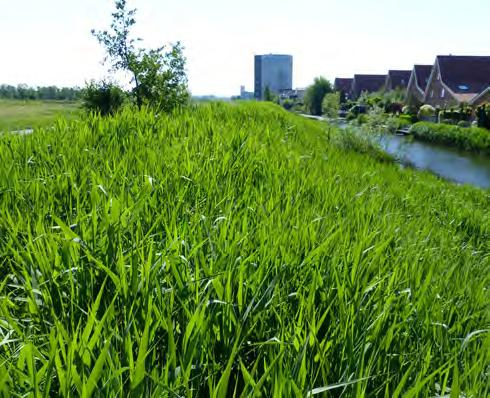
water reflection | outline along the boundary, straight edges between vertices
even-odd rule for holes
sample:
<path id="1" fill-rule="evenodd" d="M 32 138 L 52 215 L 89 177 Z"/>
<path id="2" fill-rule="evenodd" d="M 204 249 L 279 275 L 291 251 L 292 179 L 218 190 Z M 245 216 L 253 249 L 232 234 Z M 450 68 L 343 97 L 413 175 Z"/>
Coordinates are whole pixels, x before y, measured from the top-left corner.
<path id="1" fill-rule="evenodd" d="M 403 163 L 409 164 L 418 169 L 427 169 L 444 178 L 463 184 L 470 184 L 484 188 L 490 188 L 490 158 L 484 156 L 430 143 L 412 140 L 410 137 L 390 135 L 383 135 L 379 137 L 379 141 L 384 150 L 398 159 Z"/>

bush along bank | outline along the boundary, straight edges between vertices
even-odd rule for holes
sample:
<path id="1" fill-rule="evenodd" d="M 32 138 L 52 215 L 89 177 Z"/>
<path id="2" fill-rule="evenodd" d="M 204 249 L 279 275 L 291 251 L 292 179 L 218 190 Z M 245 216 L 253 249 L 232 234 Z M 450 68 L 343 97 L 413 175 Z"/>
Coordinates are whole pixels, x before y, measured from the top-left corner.
<path id="1" fill-rule="evenodd" d="M 477 127 L 465 128 L 453 125 L 443 124 L 436 124 L 428 122 L 418 122 L 411 127 L 410 132 L 415 138 L 426 141 L 445 144 L 451 146 L 471 151 L 484 153 L 490 156 L 490 131 L 486 129 Z"/>

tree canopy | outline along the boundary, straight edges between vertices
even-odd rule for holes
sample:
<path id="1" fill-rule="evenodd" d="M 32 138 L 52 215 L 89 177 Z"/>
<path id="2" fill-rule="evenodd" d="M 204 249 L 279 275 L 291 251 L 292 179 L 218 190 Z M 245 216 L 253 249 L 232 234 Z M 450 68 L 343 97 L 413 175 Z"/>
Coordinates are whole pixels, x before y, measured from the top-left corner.
<path id="1" fill-rule="evenodd" d="M 324 77 L 320 76 L 315 78 L 313 84 L 308 87 L 306 91 L 304 101 L 306 109 L 310 114 L 320 116 L 322 113 L 322 103 L 324 98 L 327 93 L 334 92 L 331 83 Z"/>

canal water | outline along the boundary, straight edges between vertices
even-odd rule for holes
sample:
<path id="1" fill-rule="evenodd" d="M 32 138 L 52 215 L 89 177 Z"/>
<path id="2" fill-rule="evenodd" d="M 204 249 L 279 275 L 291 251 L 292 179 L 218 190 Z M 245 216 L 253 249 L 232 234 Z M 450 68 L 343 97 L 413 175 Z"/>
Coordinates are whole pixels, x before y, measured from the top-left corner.
<path id="1" fill-rule="evenodd" d="M 490 189 L 490 157 L 437 144 L 419 141 L 410 136 L 394 135 L 386 133 L 379 134 L 372 137 L 386 152 L 392 156 L 403 165 L 407 165 L 416 169 L 427 170 L 445 179 L 461 184 L 468 184 L 486 189 Z M 360 128 L 350 126 L 342 120 L 333 122 L 343 130 L 350 127 L 360 134 L 364 134 Z"/>
<path id="2" fill-rule="evenodd" d="M 407 164 L 419 169 L 428 170 L 441 177 L 462 184 L 469 184 L 486 189 L 490 188 L 490 157 L 476 154 L 451 148 L 444 146 L 415 140 L 408 136 L 401 136 L 384 134 L 377 138 L 382 148 L 388 153 L 393 156 L 403 164 Z"/>

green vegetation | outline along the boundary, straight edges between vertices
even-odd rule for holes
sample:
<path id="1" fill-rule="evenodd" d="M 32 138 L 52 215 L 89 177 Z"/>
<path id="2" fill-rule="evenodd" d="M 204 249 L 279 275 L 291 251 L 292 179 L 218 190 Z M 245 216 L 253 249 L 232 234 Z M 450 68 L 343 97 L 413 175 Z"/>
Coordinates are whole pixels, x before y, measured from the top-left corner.
<path id="1" fill-rule="evenodd" d="M 179 106 L 184 106 L 189 103 L 190 97 L 187 87 L 187 78 L 185 70 L 186 59 L 183 54 L 183 47 L 180 42 L 171 45 L 167 51 L 165 46 L 154 49 L 148 49 L 136 47 L 136 43 L 142 40 L 132 38 L 131 31 L 135 24 L 136 9 L 127 9 L 127 0 L 115 0 L 115 10 L 112 14 L 112 23 L 109 31 L 91 31 L 104 48 L 107 54 L 106 61 L 110 62 L 112 71 L 119 71 L 130 76 L 130 83 L 132 90 L 128 93 L 139 109 L 144 105 L 160 111 L 168 112 Z M 121 97 L 115 93 L 113 85 L 107 91 L 107 84 L 102 82 L 99 86 L 93 83 L 84 91 L 95 91 L 98 87 L 102 94 L 93 96 L 84 96 L 85 103 L 89 103 L 91 108 L 97 108 L 99 101 L 89 102 L 94 98 L 98 99 L 115 100 L 115 103 L 103 103 L 103 109 L 99 110 L 117 109 Z"/>
<path id="2" fill-rule="evenodd" d="M 322 102 L 322 113 L 330 117 L 338 117 L 338 112 L 340 108 L 340 92 L 332 92 L 334 93 L 329 93 L 325 94 L 325 95 Z"/>
<path id="3" fill-rule="evenodd" d="M 80 105 L 78 102 L 56 101 L 28 101 L 6 100 L 0 100 L 0 132 L 11 131 L 31 128 L 44 127 L 52 125 L 58 117 L 63 117 L 66 119 L 75 119 L 80 113 Z"/>
<path id="4" fill-rule="evenodd" d="M 321 76 L 315 78 L 313 84 L 309 86 L 306 90 L 304 101 L 305 108 L 311 115 L 322 116 L 322 103 L 324 98 L 326 94 L 333 92 L 333 89 L 331 84 L 328 80 Z"/>
<path id="5" fill-rule="evenodd" d="M 469 127 L 473 116 L 473 108 L 464 104 L 459 105 L 461 106 L 441 110 L 438 114 L 438 119 L 439 123 L 459 125 L 465 125 Z"/>
<path id="6" fill-rule="evenodd" d="M 483 104 L 476 109 L 475 112 L 477 118 L 477 122 L 479 127 L 485 128 L 490 130 L 490 104 Z"/>
<path id="7" fill-rule="evenodd" d="M 69 88 L 67 87 L 59 88 L 55 86 L 37 87 L 30 87 L 24 84 L 20 84 L 17 86 L 2 84 L 0 87 L 0 99 L 17 100 L 47 100 L 70 101 L 75 101 L 80 99 L 81 90 L 78 88 Z"/>
<path id="8" fill-rule="evenodd" d="M 490 155 L 490 130 L 482 128 L 476 127 L 465 128 L 463 127 L 445 124 L 438 124 L 427 122 L 420 122 L 413 125 L 410 131 L 416 138 L 427 141 L 440 143 L 456 147 L 467 150 L 478 152 L 482 152 Z"/>
<path id="9" fill-rule="evenodd" d="M 279 96 L 274 93 L 270 90 L 269 86 L 266 86 L 264 90 L 264 101 L 279 103 Z"/>
<path id="10" fill-rule="evenodd" d="M 371 93 L 365 92 L 362 93 L 357 101 L 358 104 L 366 106 L 369 108 L 381 108 L 385 113 L 394 114 L 401 113 L 403 109 L 403 104 L 405 97 L 405 91 L 401 89 L 386 91 L 382 90 L 378 92 Z"/>
<path id="11" fill-rule="evenodd" d="M 88 112 L 100 113 L 101 116 L 113 115 L 119 111 L 128 100 L 127 94 L 119 87 L 112 83 L 103 81 L 99 82 L 92 81 L 86 85 L 83 94 L 83 108 Z"/>
<path id="12" fill-rule="evenodd" d="M 202 105 L 157 116 L 143 108 L 141 112 L 126 111 L 112 118 L 92 116 L 28 136 L 4 135 L 0 139 L 0 396 L 239 396 L 410 397 L 444 395 L 482 397 L 490 395 L 488 367 L 490 351 L 489 314 L 490 221 L 488 192 L 447 183 L 427 173 L 406 170 L 350 150 L 359 148 L 351 136 L 345 140 L 336 129 L 290 114 L 271 104 L 245 103 Z"/>

